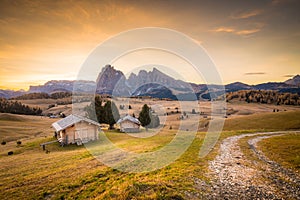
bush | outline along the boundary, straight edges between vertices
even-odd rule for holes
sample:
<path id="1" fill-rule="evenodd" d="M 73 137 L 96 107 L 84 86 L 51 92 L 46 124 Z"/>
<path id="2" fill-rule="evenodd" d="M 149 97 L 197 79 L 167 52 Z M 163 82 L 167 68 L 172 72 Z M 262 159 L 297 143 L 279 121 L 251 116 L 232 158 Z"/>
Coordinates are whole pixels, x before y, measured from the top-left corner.
<path id="1" fill-rule="evenodd" d="M 50 104 L 48 107 L 48 109 L 55 107 L 55 104 Z"/>
<path id="2" fill-rule="evenodd" d="M 7 142 L 3 141 L 2 140 L 1 145 L 6 145 L 6 143 Z"/>
<path id="3" fill-rule="evenodd" d="M 13 155 L 13 151 L 10 151 L 6 154 L 10 155 Z"/>
<path id="4" fill-rule="evenodd" d="M 21 141 L 17 141 L 17 145 L 21 145 L 23 143 Z"/>

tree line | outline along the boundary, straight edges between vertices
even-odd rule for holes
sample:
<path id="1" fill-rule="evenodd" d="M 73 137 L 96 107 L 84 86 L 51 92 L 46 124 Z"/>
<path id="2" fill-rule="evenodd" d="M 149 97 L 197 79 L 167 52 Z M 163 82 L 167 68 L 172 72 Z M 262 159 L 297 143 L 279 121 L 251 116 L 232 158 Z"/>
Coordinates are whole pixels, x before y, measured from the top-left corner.
<path id="1" fill-rule="evenodd" d="M 245 101 L 248 103 L 261 103 L 265 104 L 286 105 L 300 105 L 300 97 L 298 94 L 286 93 L 281 93 L 277 91 L 271 90 L 242 90 L 244 91 L 239 91 L 227 93 L 226 96 L 226 100 L 229 101 L 234 100 Z"/>
<path id="2" fill-rule="evenodd" d="M 70 97 L 72 96 L 72 93 L 70 92 L 58 92 L 50 94 L 41 92 L 42 93 L 32 93 L 24 94 L 20 96 L 12 98 L 10 99 L 13 100 L 22 100 L 39 99 L 60 99 Z"/>
<path id="3" fill-rule="evenodd" d="M 120 118 L 119 110 L 114 102 L 110 100 L 103 100 L 100 96 L 96 96 L 93 102 L 89 103 L 91 104 L 87 106 L 84 109 L 88 118 L 95 120 L 101 123 L 109 124 L 111 130 L 113 127 Z M 154 128 L 160 125 L 160 121 L 158 116 L 153 114 L 153 113 L 150 107 L 146 104 L 145 104 L 139 114 L 138 118 L 141 123 L 141 125 L 147 128 Z M 133 117 L 135 117 L 134 115 L 133 113 Z"/>
<path id="4" fill-rule="evenodd" d="M 90 103 L 90 105 L 86 106 L 84 110 L 86 111 L 87 117 L 91 119 L 96 120 L 100 123 L 105 123 L 110 125 L 110 129 L 113 129 L 113 125 L 119 120 L 120 116 L 119 112 L 114 102 L 109 100 L 105 101 L 99 96 L 96 96 L 93 102 Z"/>
<path id="5" fill-rule="evenodd" d="M 40 115 L 42 114 L 42 110 L 38 107 L 30 107 L 27 105 L 22 104 L 21 102 L 15 101 L 10 101 L 6 99 L 2 98 L 0 98 L 0 112 L 3 113 L 21 114 L 28 115 Z"/>

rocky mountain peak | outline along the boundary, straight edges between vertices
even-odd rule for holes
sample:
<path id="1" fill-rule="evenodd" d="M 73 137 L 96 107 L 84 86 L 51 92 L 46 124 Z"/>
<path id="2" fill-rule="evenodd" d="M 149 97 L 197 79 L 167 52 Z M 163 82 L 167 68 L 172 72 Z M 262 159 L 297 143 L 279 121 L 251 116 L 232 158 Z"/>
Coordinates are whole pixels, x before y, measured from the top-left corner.
<path id="1" fill-rule="evenodd" d="M 112 94 L 116 85 L 116 84 L 120 85 L 124 84 L 125 86 L 125 81 L 126 79 L 122 71 L 118 70 L 116 70 L 113 66 L 109 65 L 106 65 L 101 71 L 99 75 L 98 76 L 96 83 L 97 83 L 97 88 L 96 92 L 100 94 Z"/>
<path id="2" fill-rule="evenodd" d="M 297 74 L 297 75 L 292 78 L 287 80 L 287 81 L 284 82 L 287 84 L 296 86 L 300 86 L 300 75 Z"/>

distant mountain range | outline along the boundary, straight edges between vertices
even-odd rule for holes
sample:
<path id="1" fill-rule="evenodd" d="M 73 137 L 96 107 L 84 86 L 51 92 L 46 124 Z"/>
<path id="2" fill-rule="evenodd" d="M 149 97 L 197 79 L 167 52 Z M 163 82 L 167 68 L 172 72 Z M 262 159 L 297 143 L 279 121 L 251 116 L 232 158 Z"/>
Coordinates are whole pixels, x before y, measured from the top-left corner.
<path id="1" fill-rule="evenodd" d="M 192 100 L 202 98 L 207 99 L 211 98 L 208 92 L 208 87 L 217 94 L 221 92 L 222 86 L 218 85 L 210 85 L 185 82 L 181 80 L 177 80 L 172 77 L 167 75 L 155 68 L 151 71 L 140 70 L 137 74 L 131 73 L 127 79 L 122 71 L 116 69 L 110 65 L 106 65 L 99 74 L 96 82 L 90 81 L 80 81 L 58 80 L 49 81 L 43 85 L 31 86 L 28 91 L 0 90 L 0 97 L 9 98 L 19 96 L 28 93 L 47 93 L 49 94 L 57 92 L 72 92 L 75 86 L 77 92 L 90 93 L 95 92 L 99 94 L 108 94 L 116 96 L 148 96 L 160 98 L 164 98 L 188 100 Z M 240 82 L 236 82 L 225 85 L 226 92 L 232 92 L 242 90 L 276 90 L 280 92 L 288 92 L 300 94 L 300 76 L 298 75 L 284 82 L 271 82 L 254 85 L 250 85 Z"/>

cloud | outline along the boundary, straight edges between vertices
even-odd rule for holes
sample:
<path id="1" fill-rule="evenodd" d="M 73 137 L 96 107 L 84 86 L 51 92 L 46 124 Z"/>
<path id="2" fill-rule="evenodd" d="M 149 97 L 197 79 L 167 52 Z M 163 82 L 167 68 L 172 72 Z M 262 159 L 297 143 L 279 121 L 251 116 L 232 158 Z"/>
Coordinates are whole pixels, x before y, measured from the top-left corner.
<path id="1" fill-rule="evenodd" d="M 248 29 L 237 29 L 230 27 L 219 27 L 213 30 L 212 31 L 212 32 L 221 33 L 221 32 L 226 33 L 231 33 L 237 35 L 245 36 L 249 36 L 250 35 L 258 32 L 262 30 L 260 28 Z"/>
<path id="2" fill-rule="evenodd" d="M 298 0 L 272 0 L 271 3 L 274 7 L 275 6 L 288 3 L 292 2 L 296 2 Z"/>
<path id="3" fill-rule="evenodd" d="M 285 77 L 290 78 L 296 76 L 294 75 L 285 75 L 282 77 Z"/>
<path id="4" fill-rule="evenodd" d="M 250 72 L 243 74 L 247 76 L 250 75 L 264 75 L 267 73 L 263 72 Z"/>
<path id="5" fill-rule="evenodd" d="M 238 35 L 249 35 L 260 31 L 260 29 L 246 29 L 244 30 L 236 31 L 235 33 Z"/>
<path id="6" fill-rule="evenodd" d="M 256 10 L 251 10 L 249 11 L 236 13 L 231 15 L 231 18 L 236 19 L 245 19 L 259 15 L 263 13 L 263 10 L 261 9 L 254 9 Z"/>
<path id="7" fill-rule="evenodd" d="M 211 31 L 216 32 L 223 32 L 232 33 L 236 31 L 234 28 L 226 27 L 221 27 L 217 28 Z"/>

